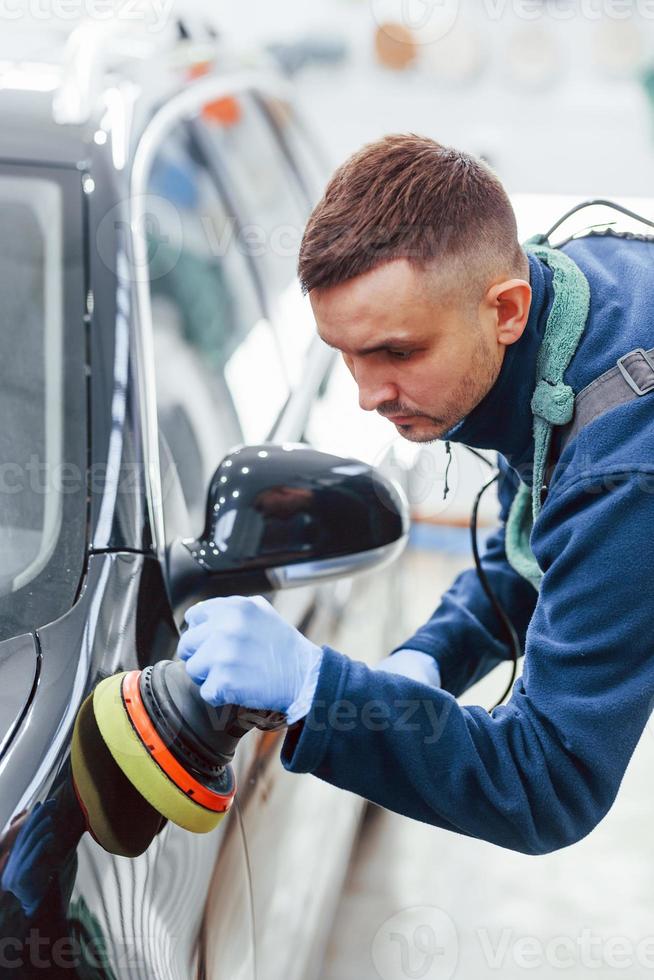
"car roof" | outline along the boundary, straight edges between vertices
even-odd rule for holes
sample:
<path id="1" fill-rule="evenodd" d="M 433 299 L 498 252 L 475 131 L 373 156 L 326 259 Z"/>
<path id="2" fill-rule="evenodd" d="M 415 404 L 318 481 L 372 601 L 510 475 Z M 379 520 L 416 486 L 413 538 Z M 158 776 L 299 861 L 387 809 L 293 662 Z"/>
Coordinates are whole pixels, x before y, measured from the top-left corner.
<path id="1" fill-rule="evenodd" d="M 239 66 L 230 61 L 216 38 L 205 32 L 201 38 L 190 38 L 180 24 L 154 35 L 131 25 L 114 25 L 109 32 L 104 22 L 85 21 L 63 36 L 61 31 L 52 32 L 39 43 L 33 31 L 26 35 L 19 30 L 5 33 L 0 44 L 0 116 L 2 123 L 0 142 L 0 162 L 19 161 L 23 164 L 84 167 L 88 159 L 90 143 L 99 129 L 110 129 L 117 124 L 124 126 L 127 146 L 132 148 L 155 109 L 187 84 L 201 70 L 221 68 L 227 74 Z"/>

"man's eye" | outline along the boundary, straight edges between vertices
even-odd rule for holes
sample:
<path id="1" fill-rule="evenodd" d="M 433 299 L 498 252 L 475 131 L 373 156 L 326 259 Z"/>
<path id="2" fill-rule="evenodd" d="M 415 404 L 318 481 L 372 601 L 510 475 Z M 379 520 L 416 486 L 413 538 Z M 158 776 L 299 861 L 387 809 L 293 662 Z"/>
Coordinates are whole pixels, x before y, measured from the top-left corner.
<path id="1" fill-rule="evenodd" d="M 388 350 L 388 353 L 392 358 L 400 360 L 405 360 L 409 358 L 414 351 L 398 351 Z"/>

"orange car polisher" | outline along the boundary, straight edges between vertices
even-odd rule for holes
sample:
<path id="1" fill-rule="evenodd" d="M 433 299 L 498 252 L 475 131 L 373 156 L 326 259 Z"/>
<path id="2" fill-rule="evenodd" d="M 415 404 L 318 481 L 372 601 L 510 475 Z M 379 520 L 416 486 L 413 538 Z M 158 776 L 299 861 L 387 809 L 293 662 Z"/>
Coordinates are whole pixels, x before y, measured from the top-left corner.
<path id="1" fill-rule="evenodd" d="M 166 819 L 190 831 L 203 834 L 215 828 L 229 810 L 236 794 L 236 780 L 231 764 L 240 738 L 254 727 L 264 730 L 281 729 L 286 723 L 283 714 L 233 705 L 210 706 L 202 699 L 198 685 L 190 679 L 181 661 L 162 661 L 144 669 L 121 673 L 105 678 L 83 704 L 76 721 L 71 752 L 73 783 L 91 835 L 109 852 L 133 857 L 145 850 Z"/>

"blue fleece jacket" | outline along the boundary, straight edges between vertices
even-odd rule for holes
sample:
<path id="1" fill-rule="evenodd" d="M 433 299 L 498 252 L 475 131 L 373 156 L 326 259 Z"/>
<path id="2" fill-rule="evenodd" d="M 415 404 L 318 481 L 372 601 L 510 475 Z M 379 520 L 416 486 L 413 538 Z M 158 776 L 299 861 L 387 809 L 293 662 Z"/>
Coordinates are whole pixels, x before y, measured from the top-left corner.
<path id="1" fill-rule="evenodd" d="M 510 654 L 496 617 L 472 569 L 459 575 L 428 621 L 401 645 L 434 656 L 440 669 L 443 690 L 371 667 L 325 646 L 312 705 L 304 719 L 289 728 L 280 755 L 285 769 L 309 773 L 408 817 L 527 853 L 545 853 L 583 838 L 609 810 L 652 707 L 654 695 L 654 576 L 647 550 L 654 537 L 654 393 L 613 408 L 580 431 L 557 462 L 544 505 L 532 531 L 532 548 L 544 574 L 539 594 L 512 570 L 505 557 L 503 523 L 516 490 L 516 472 L 528 477 L 533 459 L 532 421 L 529 405 L 534 383 L 536 355 L 552 299 L 551 274 L 545 265 L 530 255 L 531 309 L 523 338 L 508 348 L 497 382 L 481 403 L 449 434 L 453 440 L 500 452 L 502 525 L 489 541 L 483 562 L 488 577 L 514 623 L 525 651 L 522 676 L 516 680 L 510 700 L 490 713 L 478 706 L 461 707 L 454 698 Z M 564 379 L 577 392 L 635 347 L 654 347 L 654 242 L 605 234 L 572 241 L 564 249 L 584 271 L 592 289 L 587 327 Z"/>

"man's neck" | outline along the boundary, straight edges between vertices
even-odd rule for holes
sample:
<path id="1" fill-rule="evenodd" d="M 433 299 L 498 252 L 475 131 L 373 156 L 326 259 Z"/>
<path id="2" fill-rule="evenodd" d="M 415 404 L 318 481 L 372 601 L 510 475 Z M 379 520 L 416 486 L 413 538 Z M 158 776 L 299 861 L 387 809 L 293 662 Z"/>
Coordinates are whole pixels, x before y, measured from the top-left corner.
<path id="1" fill-rule="evenodd" d="M 528 321 L 520 339 L 508 347 L 496 382 L 484 398 L 464 419 L 442 436 L 442 440 L 465 443 L 475 448 L 498 450 L 526 481 L 531 483 L 531 467 L 534 453 L 532 417 L 530 404 L 535 384 L 536 358 L 542 339 L 553 296 L 552 275 L 547 266 L 529 253 L 529 279 L 532 290 L 532 296 Z"/>

